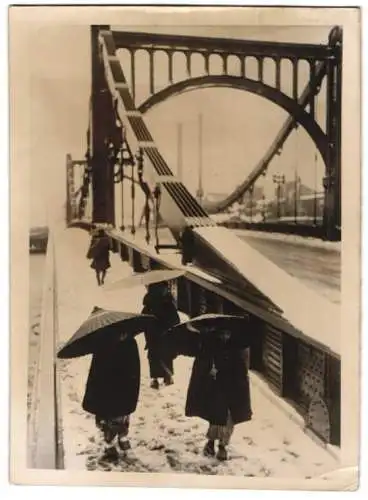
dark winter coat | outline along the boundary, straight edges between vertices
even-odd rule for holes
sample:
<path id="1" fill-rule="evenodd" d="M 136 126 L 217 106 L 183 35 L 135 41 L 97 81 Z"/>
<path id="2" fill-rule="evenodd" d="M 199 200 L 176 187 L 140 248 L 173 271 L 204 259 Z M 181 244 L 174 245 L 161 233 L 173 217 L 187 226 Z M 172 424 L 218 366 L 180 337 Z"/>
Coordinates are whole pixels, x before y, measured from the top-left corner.
<path id="1" fill-rule="evenodd" d="M 88 412 L 103 418 L 115 418 L 121 416 L 128 415 L 134 412 L 136 408 L 138 400 L 140 385 L 140 363 L 138 347 L 134 337 L 123 341 L 109 344 L 104 344 L 93 356 L 87 381 L 83 405 L 83 409 Z"/>
<path id="2" fill-rule="evenodd" d="M 145 331 L 146 347 L 148 351 L 148 358 L 150 369 L 150 374 L 151 378 L 160 378 L 174 373 L 173 364 L 173 354 L 167 345 L 162 341 L 162 337 L 165 332 L 174 325 L 179 323 L 180 319 L 172 296 L 169 291 L 164 295 L 150 291 L 144 296 L 142 314 L 151 314 L 155 316 L 158 321 L 155 326 Z"/>
<path id="3" fill-rule="evenodd" d="M 93 259 L 91 264 L 91 268 L 95 269 L 97 271 L 104 271 L 111 267 L 110 262 L 109 256 L 110 248 L 110 242 L 108 236 L 102 236 L 104 237 L 99 237 L 95 239 L 92 243 L 89 252 Z"/>
<path id="4" fill-rule="evenodd" d="M 197 416 L 215 425 L 226 425 L 227 418 L 229 410 L 234 424 L 250 421 L 252 416 L 247 361 L 247 352 L 245 348 L 230 348 L 220 344 L 211 343 L 206 345 L 205 341 L 199 339 L 192 353 L 196 355 L 188 388 L 185 412 L 186 416 Z M 213 364 L 217 371 L 216 376 L 210 375 Z"/>

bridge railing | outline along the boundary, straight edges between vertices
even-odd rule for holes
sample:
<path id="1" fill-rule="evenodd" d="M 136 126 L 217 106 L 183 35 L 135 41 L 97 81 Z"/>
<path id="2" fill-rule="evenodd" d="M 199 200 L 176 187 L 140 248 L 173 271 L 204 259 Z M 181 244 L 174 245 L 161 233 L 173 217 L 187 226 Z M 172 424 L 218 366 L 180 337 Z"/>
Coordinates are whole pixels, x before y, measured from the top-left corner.
<path id="1" fill-rule="evenodd" d="M 59 391 L 55 359 L 55 353 L 58 328 L 57 305 L 57 290 L 54 242 L 52 232 L 50 231 L 45 264 L 40 337 L 40 342 L 32 394 L 30 418 L 28 426 L 28 454 L 27 459 L 29 468 L 42 469 L 63 469 L 63 451 L 61 431 Z"/>

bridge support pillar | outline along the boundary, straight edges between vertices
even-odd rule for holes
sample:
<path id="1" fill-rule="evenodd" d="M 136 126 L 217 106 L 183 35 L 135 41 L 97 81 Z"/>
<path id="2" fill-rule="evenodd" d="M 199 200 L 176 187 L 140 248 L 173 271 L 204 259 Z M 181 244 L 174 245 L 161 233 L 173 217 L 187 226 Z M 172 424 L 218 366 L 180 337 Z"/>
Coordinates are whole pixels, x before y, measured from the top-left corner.
<path id="1" fill-rule="evenodd" d="M 341 68 L 342 62 L 342 33 L 340 28 L 334 28 L 331 32 L 329 38 L 330 55 L 327 64 L 327 103 L 326 130 L 328 142 L 327 161 L 326 176 L 324 179 L 325 199 L 324 216 L 325 238 L 328 240 L 335 240 L 340 239 L 341 217 L 341 114 L 342 80 Z"/>
<path id="2" fill-rule="evenodd" d="M 115 194 L 113 165 L 109 162 L 108 153 L 107 136 L 109 129 L 109 113 L 112 105 L 106 82 L 103 61 L 100 54 L 98 36 L 100 29 L 109 29 L 109 26 L 91 26 L 92 77 L 91 114 L 92 152 L 91 156 L 92 174 L 93 208 L 92 211 L 92 222 L 97 223 L 103 223 L 115 225 Z"/>

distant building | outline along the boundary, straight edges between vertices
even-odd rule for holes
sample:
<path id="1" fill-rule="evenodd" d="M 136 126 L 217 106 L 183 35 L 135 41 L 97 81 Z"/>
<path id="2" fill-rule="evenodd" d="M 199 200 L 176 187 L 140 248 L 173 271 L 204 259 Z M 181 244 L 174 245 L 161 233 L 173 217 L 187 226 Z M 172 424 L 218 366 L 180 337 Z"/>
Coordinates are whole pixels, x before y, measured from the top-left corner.
<path id="1" fill-rule="evenodd" d="M 295 196 L 295 192 L 297 189 L 298 197 L 306 195 L 311 195 L 315 193 L 315 191 L 309 187 L 301 183 L 300 176 L 297 181 L 293 180 L 280 185 L 280 198 L 290 199 L 294 199 Z M 278 189 L 276 186 L 274 193 L 276 199 L 277 197 Z"/>
<path id="2" fill-rule="evenodd" d="M 264 195 L 264 190 L 263 186 L 255 186 L 257 185 L 253 186 L 253 194 L 249 191 L 245 192 L 242 199 L 242 203 L 246 205 L 252 200 L 255 204 L 259 201 L 263 199 Z"/>
<path id="3" fill-rule="evenodd" d="M 214 203 L 219 202 L 225 199 L 228 195 L 228 193 L 206 193 L 203 199 L 203 202 L 206 203 L 206 202 L 210 203 Z"/>
<path id="4" fill-rule="evenodd" d="M 279 199 L 277 196 L 277 186 L 275 189 L 274 199 L 268 202 L 268 211 L 272 217 L 276 217 L 279 210 L 279 212 L 281 217 L 307 217 L 311 218 L 323 216 L 324 198 L 324 193 L 314 191 L 313 189 L 301 183 L 299 178 L 297 183 L 294 181 L 287 182 L 283 185 L 281 185 Z"/>

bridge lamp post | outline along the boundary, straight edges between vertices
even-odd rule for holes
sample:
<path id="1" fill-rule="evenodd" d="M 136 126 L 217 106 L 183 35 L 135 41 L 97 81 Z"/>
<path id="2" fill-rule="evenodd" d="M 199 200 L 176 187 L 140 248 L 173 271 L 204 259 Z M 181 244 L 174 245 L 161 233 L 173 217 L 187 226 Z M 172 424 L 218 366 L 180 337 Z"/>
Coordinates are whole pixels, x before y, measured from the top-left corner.
<path id="1" fill-rule="evenodd" d="M 313 218 L 314 226 L 318 225 L 317 224 L 317 162 L 318 158 L 317 157 L 317 153 L 315 153 L 314 158 L 314 191 L 315 191 L 314 195 L 313 214 Z"/>
<path id="2" fill-rule="evenodd" d="M 295 172 L 294 189 L 294 223 L 297 224 L 298 222 L 298 214 L 299 196 L 300 186 L 301 182 L 300 178 L 297 174 L 297 172 Z"/>
<path id="3" fill-rule="evenodd" d="M 298 172 L 298 148 L 299 144 L 298 137 L 298 123 L 295 123 L 295 163 L 294 184 L 294 223 L 297 224 L 298 220 L 298 189 L 299 185 Z"/>
<path id="4" fill-rule="evenodd" d="M 253 218 L 253 199 L 254 189 L 254 185 L 253 185 L 249 188 L 250 202 L 250 221 L 252 224 Z"/>
<path id="5" fill-rule="evenodd" d="M 277 218 L 280 219 L 280 200 L 281 190 L 281 186 L 285 184 L 285 175 L 283 174 L 274 174 L 273 177 L 273 183 L 277 185 Z"/>
<path id="6" fill-rule="evenodd" d="M 264 194 L 262 197 L 262 206 L 261 211 L 263 222 L 267 221 L 266 220 L 266 199 Z"/>

